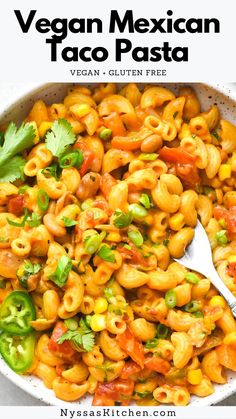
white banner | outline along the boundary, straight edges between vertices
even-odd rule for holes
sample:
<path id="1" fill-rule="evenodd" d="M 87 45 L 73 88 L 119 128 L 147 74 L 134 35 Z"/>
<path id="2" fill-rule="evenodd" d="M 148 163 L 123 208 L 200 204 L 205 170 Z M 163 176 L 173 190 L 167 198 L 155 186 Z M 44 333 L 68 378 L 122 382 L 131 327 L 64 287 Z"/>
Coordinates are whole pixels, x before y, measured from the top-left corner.
<path id="1" fill-rule="evenodd" d="M 191 407 L 169 407 L 165 406 L 153 407 L 104 407 L 78 408 L 74 411 L 73 406 L 68 408 L 50 407 L 20 407 L 22 406 L 9 407 L 3 406 L 1 409 L 1 418 L 8 419 L 16 418 L 19 419 L 61 419 L 90 418 L 136 418 L 164 418 L 187 419 L 235 419 L 235 407 Z"/>
<path id="2" fill-rule="evenodd" d="M 143 2 L 135 0 L 87 0 L 83 1 L 71 0 L 66 2 L 55 0 L 8 0 L 1 1 L 0 10 L 0 43 L 1 60 L 0 75 L 2 81 L 43 81 L 93 82 L 112 81 L 119 82 L 137 81 L 148 82 L 169 81 L 182 82 L 191 81 L 232 82 L 236 80 L 236 55 L 234 49 L 236 34 L 235 16 L 236 12 L 236 2 L 231 0 L 200 0 L 196 2 L 187 0 L 147 0 Z"/>

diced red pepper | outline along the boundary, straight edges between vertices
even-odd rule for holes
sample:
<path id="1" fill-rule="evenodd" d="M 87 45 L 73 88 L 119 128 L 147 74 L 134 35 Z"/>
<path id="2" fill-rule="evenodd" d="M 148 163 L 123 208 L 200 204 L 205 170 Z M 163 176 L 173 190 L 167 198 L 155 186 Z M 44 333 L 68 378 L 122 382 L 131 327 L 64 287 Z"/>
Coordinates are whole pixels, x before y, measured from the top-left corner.
<path id="1" fill-rule="evenodd" d="M 183 148 L 182 147 L 170 148 L 169 148 L 165 146 L 159 151 L 159 158 L 164 161 L 171 163 L 188 164 L 194 163 L 196 160 L 196 156 L 193 155 L 188 152 Z"/>
<path id="2" fill-rule="evenodd" d="M 8 212 L 9 212 L 17 216 L 19 216 L 23 214 L 24 212 L 24 196 L 22 195 L 12 195 L 14 196 L 10 197 L 8 204 Z"/>
<path id="3" fill-rule="evenodd" d="M 230 240 L 235 239 L 236 235 L 236 207 L 234 206 L 230 207 L 228 210 L 219 206 L 214 208 L 214 212 L 213 213 L 216 220 L 222 219 L 225 221 L 226 227 Z"/>
<path id="4" fill-rule="evenodd" d="M 145 367 L 153 371 L 160 373 L 164 375 L 167 374 L 171 367 L 169 362 L 157 356 L 150 356 L 152 357 L 147 357 L 144 362 Z"/>
<path id="5" fill-rule="evenodd" d="M 136 362 L 142 369 L 144 366 L 144 351 L 143 346 L 140 340 L 137 338 L 135 336 L 129 327 L 127 326 L 125 332 L 116 336 L 116 339 L 121 349 L 123 349 L 131 358 L 134 362 Z"/>
<path id="6" fill-rule="evenodd" d="M 135 362 L 131 360 L 126 362 L 124 367 L 121 373 L 120 378 L 124 379 L 128 379 L 129 378 L 133 375 L 138 373 L 142 370 L 140 366 Z"/>
<path id="7" fill-rule="evenodd" d="M 134 381 L 129 379 L 125 380 L 119 378 L 109 383 L 98 383 L 93 401 L 93 406 L 112 406 L 116 403 L 113 402 L 120 402 L 123 406 L 128 404 L 133 393 L 134 387 Z"/>
<path id="8" fill-rule="evenodd" d="M 73 148 L 76 149 L 80 149 L 83 153 L 83 162 L 79 171 L 82 178 L 90 168 L 94 158 L 94 154 L 93 151 L 90 150 L 86 143 L 85 143 L 81 141 L 77 141 L 74 145 Z"/>

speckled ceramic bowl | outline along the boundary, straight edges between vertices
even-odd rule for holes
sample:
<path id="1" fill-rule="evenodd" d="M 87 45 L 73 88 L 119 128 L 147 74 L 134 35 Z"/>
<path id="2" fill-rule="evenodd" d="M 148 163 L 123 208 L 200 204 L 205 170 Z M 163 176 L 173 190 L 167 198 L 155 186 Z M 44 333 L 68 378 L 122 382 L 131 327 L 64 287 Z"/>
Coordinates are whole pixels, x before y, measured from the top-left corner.
<path id="1" fill-rule="evenodd" d="M 45 100 L 47 103 L 58 102 L 64 97 L 69 85 L 56 83 L 36 86 L 28 88 L 28 86 L 18 85 L 17 90 L 15 85 L 4 86 L 0 91 L 0 121 L 3 122 L 12 120 L 19 123 L 27 114 L 33 103 L 39 98 Z M 215 85 L 195 83 L 193 86 L 197 93 L 202 105 L 202 109 L 206 110 L 212 103 L 217 103 L 224 118 L 236 123 L 236 85 Z M 69 403 L 63 402 L 56 398 L 52 390 L 47 389 L 40 380 L 32 376 L 20 376 L 16 374 L 6 365 L 4 361 L 0 357 L 0 372 L 19 387 L 38 399 L 50 405 L 69 405 Z M 226 398 L 236 392 L 236 374 L 232 373 L 228 375 L 228 383 L 224 385 L 215 385 L 215 392 L 210 396 L 203 398 L 191 397 L 191 405 L 198 406 L 207 406 L 215 404 Z M 78 407 L 79 405 L 88 406 L 91 404 L 91 397 L 86 397 L 73 404 Z M 179 84 L 174 83 L 170 83 L 165 85 L 174 91 L 178 89 Z M 5 100 L 1 100 L 2 94 L 4 94 Z"/>

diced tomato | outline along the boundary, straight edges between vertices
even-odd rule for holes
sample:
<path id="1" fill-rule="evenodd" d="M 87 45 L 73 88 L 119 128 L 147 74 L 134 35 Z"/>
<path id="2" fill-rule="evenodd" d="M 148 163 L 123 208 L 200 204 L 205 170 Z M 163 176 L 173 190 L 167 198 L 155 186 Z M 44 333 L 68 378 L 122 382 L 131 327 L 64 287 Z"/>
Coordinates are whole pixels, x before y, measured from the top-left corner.
<path id="1" fill-rule="evenodd" d="M 148 261 L 143 255 L 141 252 L 132 242 L 128 241 L 128 245 L 130 246 L 130 249 L 125 248 L 127 247 L 122 246 L 118 246 L 119 253 L 122 255 L 123 259 L 127 259 L 131 263 L 144 266 L 148 266 L 149 265 Z"/>
<path id="2" fill-rule="evenodd" d="M 108 202 L 104 199 L 98 199 L 93 202 L 92 207 L 99 208 L 103 210 L 109 215 L 113 214 L 112 213 L 111 209 L 109 207 Z"/>
<path id="3" fill-rule="evenodd" d="M 76 149 L 80 149 L 83 153 L 83 162 L 81 166 L 79 171 L 81 176 L 84 176 L 86 173 L 90 168 L 94 158 L 94 153 L 88 148 L 87 144 L 81 141 L 78 141 L 74 144 L 73 148 Z"/>
<path id="4" fill-rule="evenodd" d="M 140 340 L 136 338 L 130 328 L 127 325 L 125 332 L 116 336 L 117 341 L 121 349 L 123 349 L 131 358 L 134 362 L 136 362 L 142 369 L 144 366 L 144 351 L 143 346 Z"/>
<path id="5" fill-rule="evenodd" d="M 131 360 L 127 362 L 126 362 L 124 367 L 121 373 L 120 378 L 124 379 L 128 379 L 129 378 L 133 375 L 139 373 L 141 371 L 141 367 L 135 362 Z"/>
<path id="6" fill-rule="evenodd" d="M 111 112 L 110 115 L 103 118 L 104 124 L 106 127 L 107 128 L 111 129 L 112 131 L 113 136 L 124 136 L 125 134 L 125 128 L 123 123 L 120 117 L 117 112 Z"/>
<path id="7" fill-rule="evenodd" d="M 157 356 L 153 356 L 151 357 L 147 357 L 144 362 L 145 367 L 153 371 L 160 373 L 164 375 L 167 374 L 171 367 L 169 362 Z"/>
<path id="8" fill-rule="evenodd" d="M 111 175 L 109 173 L 105 173 L 102 177 L 100 185 L 100 189 L 105 197 L 107 199 L 108 199 L 111 189 L 117 184 L 117 180 Z"/>
<path id="9" fill-rule="evenodd" d="M 163 147 L 159 152 L 159 156 L 163 161 L 174 164 L 175 166 L 177 176 L 181 178 L 187 185 L 194 185 L 198 184 L 200 180 L 198 170 L 195 165 L 196 157 L 188 152 L 182 147 L 173 148 Z"/>
<path id="10" fill-rule="evenodd" d="M 63 343 L 59 344 L 57 341 L 68 329 L 62 321 L 58 321 L 60 322 L 57 322 L 52 333 L 48 346 L 49 350 L 55 352 L 58 357 L 69 359 L 73 358 L 73 357 L 76 353 L 75 349 L 74 349 L 69 341 L 64 341 Z"/>
<path id="11" fill-rule="evenodd" d="M 164 161 L 171 163 L 186 164 L 190 164 L 195 162 L 197 157 L 187 152 L 183 147 L 169 148 L 165 146 L 159 151 L 159 158 Z"/>
<path id="12" fill-rule="evenodd" d="M 121 402 L 122 405 L 127 405 L 133 393 L 134 387 L 134 381 L 129 379 L 125 380 L 119 378 L 109 383 L 98 383 L 93 401 L 93 406 L 112 406 L 116 403 L 113 402 Z"/>
<path id="13" fill-rule="evenodd" d="M 229 276 L 231 276 L 234 280 L 236 283 L 236 262 L 231 262 L 233 263 L 229 263 L 227 268 L 227 272 Z"/>
<path id="14" fill-rule="evenodd" d="M 176 163 L 176 172 L 177 176 L 183 180 L 186 184 L 187 185 L 192 186 L 190 185 L 195 185 L 199 184 L 200 180 L 199 173 L 197 168 L 194 163 L 192 164 L 182 164 L 178 163 L 177 165 Z"/>
<path id="15" fill-rule="evenodd" d="M 24 210 L 24 196 L 22 195 L 12 195 L 14 196 L 10 197 L 8 204 L 8 210 L 9 212 L 14 214 L 14 215 L 18 216 L 22 214 L 23 214 Z"/>
<path id="16" fill-rule="evenodd" d="M 225 221 L 226 227 L 230 241 L 231 240 L 236 238 L 236 207 L 234 206 L 233 206 L 228 209 L 228 210 L 224 208 L 220 207 L 215 207 L 214 210 L 214 216 L 217 220 L 222 219 Z"/>
<path id="17" fill-rule="evenodd" d="M 236 352 L 235 348 L 232 347 L 224 344 L 222 344 L 216 348 L 216 351 L 219 363 L 225 367 L 231 370 L 236 371 Z"/>

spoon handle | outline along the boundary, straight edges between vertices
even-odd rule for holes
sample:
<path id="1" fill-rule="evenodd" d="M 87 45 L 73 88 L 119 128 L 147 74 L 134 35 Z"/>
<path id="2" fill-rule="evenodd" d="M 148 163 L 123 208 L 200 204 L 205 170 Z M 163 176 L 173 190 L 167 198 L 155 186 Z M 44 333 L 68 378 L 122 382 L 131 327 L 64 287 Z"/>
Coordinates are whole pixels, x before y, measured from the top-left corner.
<path id="1" fill-rule="evenodd" d="M 213 265 L 212 268 L 210 272 L 207 276 L 210 278 L 211 282 L 218 290 L 222 296 L 223 296 L 230 308 L 235 319 L 236 317 L 236 298 L 227 287 L 219 276 L 217 272 L 214 267 Z"/>

